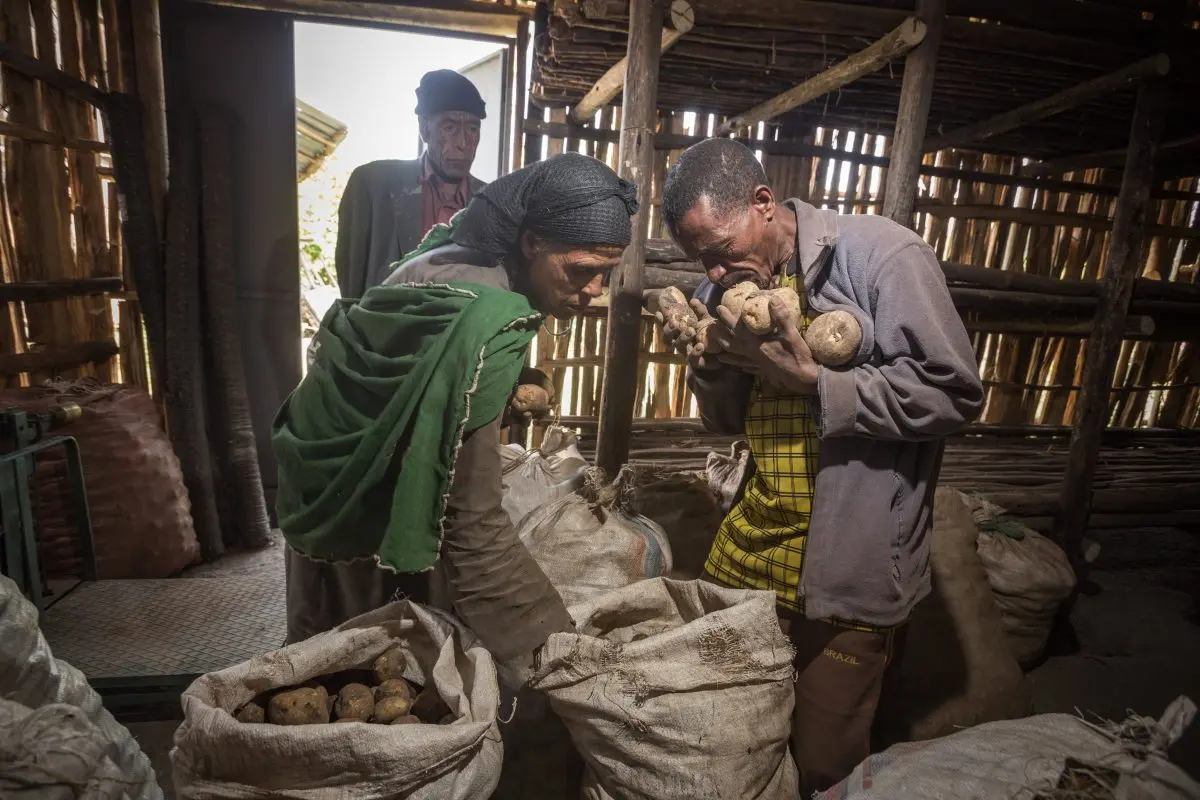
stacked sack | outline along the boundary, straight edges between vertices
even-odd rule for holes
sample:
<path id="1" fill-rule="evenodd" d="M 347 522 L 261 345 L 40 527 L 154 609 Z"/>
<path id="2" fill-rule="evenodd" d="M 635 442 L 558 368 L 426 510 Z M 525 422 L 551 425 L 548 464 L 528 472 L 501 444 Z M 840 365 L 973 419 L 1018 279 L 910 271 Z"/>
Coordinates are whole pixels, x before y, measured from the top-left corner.
<path id="1" fill-rule="evenodd" d="M 552 425 L 547 428 L 540 447 L 526 452 L 520 445 L 513 444 L 501 446 L 503 499 L 502 504 L 514 525 L 519 525 L 529 513 L 577 490 L 582 486 L 587 463 L 578 450 L 576 433 L 560 426 Z"/>
<path id="2" fill-rule="evenodd" d="M 606 483 L 597 469 L 589 469 L 582 489 L 526 514 L 518 530 L 519 536 L 569 608 L 610 590 L 621 588 L 642 580 L 668 575 L 672 568 L 671 550 L 665 531 L 651 520 L 633 512 L 634 473 L 625 467 L 612 484 Z"/>
<path id="3" fill-rule="evenodd" d="M 1073 591 L 1077 579 L 1066 554 L 1056 543 L 1014 520 L 1005 518 L 1005 510 L 977 495 L 960 495 L 971 511 L 977 528 L 976 547 L 1000 612 L 1006 637 L 1013 654 L 1023 666 L 1029 666 L 1041 659 L 1057 612 Z"/>
<path id="4" fill-rule="evenodd" d="M 105 708 L 83 674 L 65 662 L 55 659 L 39 628 L 37 611 L 10 579 L 0 575 L 0 797 L 46 800 L 159 800 L 163 797 L 150 764 L 127 729 L 120 725 Z"/>
<path id="5" fill-rule="evenodd" d="M 788 748 L 794 702 L 793 649 L 777 624 L 773 592 L 726 589 L 706 582 L 656 579 L 609 592 L 573 608 L 577 632 L 552 634 L 540 652 L 530 686 L 548 695 L 552 709 L 562 718 L 586 765 L 581 796 L 587 800 L 733 798 L 744 800 L 794 800 L 798 791 L 797 772 Z"/>
<path id="6" fill-rule="evenodd" d="M 1086 798 L 1108 798 L 1112 800 L 1193 800 L 1200 797 L 1200 784 L 1167 759 L 1166 752 L 1193 721 L 1197 708 L 1188 697 L 1180 697 L 1170 705 L 1159 721 L 1131 714 L 1123 723 L 1092 724 L 1074 715 L 1046 714 L 1020 720 L 989 723 L 933 741 L 897 745 L 862 762 L 846 779 L 819 796 L 819 800 L 893 800 L 897 798 L 925 798 L 929 800 L 959 800 L 963 798 L 1040 798 L 1044 800 L 1082 800 Z"/>

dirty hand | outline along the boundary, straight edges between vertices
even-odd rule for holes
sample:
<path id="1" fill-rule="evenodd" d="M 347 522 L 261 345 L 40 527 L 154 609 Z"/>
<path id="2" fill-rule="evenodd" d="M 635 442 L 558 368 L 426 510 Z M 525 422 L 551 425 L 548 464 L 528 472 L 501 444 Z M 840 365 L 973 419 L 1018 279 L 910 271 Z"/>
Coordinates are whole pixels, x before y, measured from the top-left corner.
<path id="1" fill-rule="evenodd" d="M 714 358 L 722 349 L 714 336 L 722 327 L 717 324 L 705 324 L 716 322 L 702 301 L 692 299 L 689 305 L 699 321 L 699 328 L 694 332 L 685 350 L 689 365 L 693 369 L 708 369 L 719 368 L 724 366 Z"/>
<path id="2" fill-rule="evenodd" d="M 772 334 L 763 337 L 752 333 L 726 307 L 717 308 L 723 326 L 714 326 L 709 338 L 723 351 L 717 358 L 720 362 L 760 377 L 772 385 L 800 394 L 815 394 L 817 390 L 819 366 L 799 329 L 800 320 L 793 309 L 778 296 L 770 300 L 770 313 L 778 329 Z"/>
<path id="3" fill-rule="evenodd" d="M 675 318 L 666 318 L 661 310 L 655 313 L 655 318 L 662 330 L 663 342 L 670 351 L 686 351 L 690 344 L 696 337 L 696 330 L 693 326 L 677 327 Z M 694 308 L 697 301 L 693 300 L 690 305 Z"/>

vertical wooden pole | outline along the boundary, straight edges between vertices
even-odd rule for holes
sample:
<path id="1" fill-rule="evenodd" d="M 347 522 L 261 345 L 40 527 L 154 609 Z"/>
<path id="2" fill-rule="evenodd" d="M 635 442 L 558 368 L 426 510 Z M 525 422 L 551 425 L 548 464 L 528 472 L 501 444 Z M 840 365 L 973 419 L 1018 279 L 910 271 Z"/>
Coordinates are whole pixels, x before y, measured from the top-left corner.
<path id="1" fill-rule="evenodd" d="M 158 0 L 122 0 L 122 10 L 130 25 L 129 34 L 133 44 L 137 95 L 141 100 L 143 111 L 143 129 L 147 154 L 147 167 L 156 226 L 161 236 L 164 229 L 165 201 L 167 185 L 167 138 L 162 34 Z"/>
<path id="2" fill-rule="evenodd" d="M 1102 294 L 1096 312 L 1092 336 L 1088 339 L 1078 404 L 1074 418 L 1067 466 L 1054 531 L 1056 537 L 1073 561 L 1078 563 L 1080 542 L 1085 532 L 1090 512 L 1092 487 L 1102 436 L 1107 423 L 1111 383 L 1122 344 L 1129 304 L 1135 281 L 1139 277 L 1146 248 L 1147 211 L 1150 204 L 1154 165 L 1167 107 L 1167 88 L 1162 78 L 1147 79 L 1139 88 L 1122 181 L 1114 215 L 1110 246 L 1102 283 Z"/>
<path id="3" fill-rule="evenodd" d="M 906 57 L 899 105 L 884 196 L 883 215 L 906 227 L 913 227 L 913 208 L 917 192 L 918 172 L 921 162 L 934 81 L 936 65 L 945 15 L 946 0 L 916 0 L 916 14 L 926 25 L 926 36 Z"/>
<path id="4" fill-rule="evenodd" d="M 527 60 L 529 44 L 529 24 L 523 20 L 517 26 L 517 39 L 515 51 L 515 73 L 514 100 L 512 107 L 515 123 L 512 128 L 513 134 L 510 165 L 513 171 L 522 167 L 523 143 L 523 124 L 527 116 L 526 111 Z"/>
<path id="5" fill-rule="evenodd" d="M 651 205 L 651 175 L 653 168 L 658 78 L 661 49 L 662 9 L 659 0 L 631 0 L 626 75 L 622 105 L 622 121 L 618 171 L 621 177 L 637 184 L 639 209 L 633 220 L 632 239 L 611 279 L 609 321 L 597 443 L 597 465 L 613 477 L 627 459 L 639 368 L 638 350 L 641 336 L 641 318 L 645 249 Z"/>

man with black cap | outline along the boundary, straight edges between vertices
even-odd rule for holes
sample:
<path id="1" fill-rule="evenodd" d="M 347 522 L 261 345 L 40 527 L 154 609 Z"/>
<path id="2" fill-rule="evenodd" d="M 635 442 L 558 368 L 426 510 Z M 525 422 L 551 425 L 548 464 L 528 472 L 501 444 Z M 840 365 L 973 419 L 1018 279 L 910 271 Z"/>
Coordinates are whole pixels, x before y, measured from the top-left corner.
<path id="1" fill-rule="evenodd" d="M 435 70 L 424 75 L 416 92 L 420 134 L 427 147 L 424 155 L 416 160 L 379 160 L 360 166 L 352 172 L 341 201 L 335 263 L 342 297 L 360 298 L 368 288 L 381 284 L 390 273 L 392 265 L 414 249 L 434 224 L 448 222 L 485 184 L 469 174 L 480 139 L 480 123 L 485 117 L 485 104 L 473 83 L 453 70 Z"/>

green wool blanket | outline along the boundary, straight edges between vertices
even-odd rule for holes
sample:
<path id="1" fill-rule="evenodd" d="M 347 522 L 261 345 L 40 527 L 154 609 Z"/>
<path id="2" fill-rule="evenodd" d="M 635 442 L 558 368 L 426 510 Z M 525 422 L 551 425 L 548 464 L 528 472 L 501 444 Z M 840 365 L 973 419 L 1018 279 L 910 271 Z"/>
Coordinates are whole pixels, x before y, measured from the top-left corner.
<path id="1" fill-rule="evenodd" d="M 376 556 L 381 565 L 406 573 L 431 569 L 439 555 L 446 501 L 456 457 L 463 436 L 495 420 L 503 412 L 518 379 L 526 351 L 542 319 L 523 295 L 474 284 L 392 285 L 372 288 L 359 301 L 339 300 L 326 315 L 314 343 L 314 359 L 306 376 L 281 407 L 274 422 L 273 443 L 279 471 L 278 521 L 290 546 L 308 556 L 330 562 Z"/>

